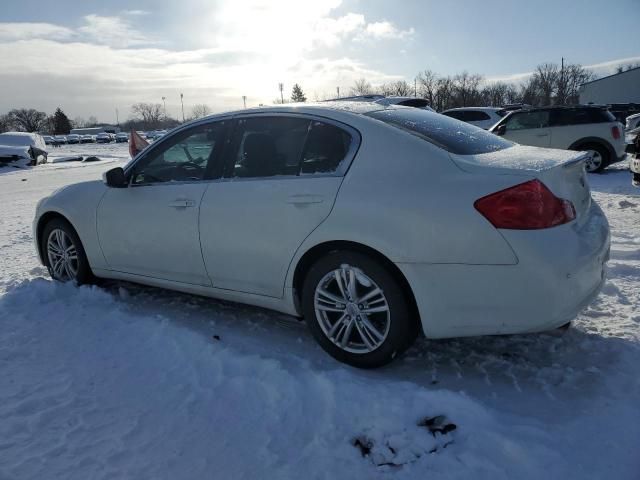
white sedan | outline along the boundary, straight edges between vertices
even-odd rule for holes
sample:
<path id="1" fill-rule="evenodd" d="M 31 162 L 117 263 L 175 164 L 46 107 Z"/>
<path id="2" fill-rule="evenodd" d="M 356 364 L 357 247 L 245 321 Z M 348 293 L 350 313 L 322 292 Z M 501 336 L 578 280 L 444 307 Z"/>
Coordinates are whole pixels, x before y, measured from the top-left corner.
<path id="1" fill-rule="evenodd" d="M 212 116 L 183 125 L 142 151 L 126 167 L 109 170 L 102 180 L 70 185 L 39 202 L 34 222 L 35 243 L 41 259 L 55 280 L 87 283 L 98 277 L 125 280 L 269 308 L 304 318 L 324 350 L 339 360 L 358 367 L 376 367 L 387 363 L 410 346 L 421 330 L 429 338 L 520 333 L 550 330 L 570 322 L 600 291 L 609 250 L 609 225 L 599 206 L 592 200 L 584 171 L 586 153 L 523 147 L 460 121 L 421 109 L 364 103 L 338 102 L 313 105 L 279 106 Z"/>

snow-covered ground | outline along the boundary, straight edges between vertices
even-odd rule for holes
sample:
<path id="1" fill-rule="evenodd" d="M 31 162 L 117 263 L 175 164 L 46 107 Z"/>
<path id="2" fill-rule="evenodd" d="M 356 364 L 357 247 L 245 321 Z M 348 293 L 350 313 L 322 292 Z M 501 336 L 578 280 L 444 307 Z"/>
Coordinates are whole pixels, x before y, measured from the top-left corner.
<path id="1" fill-rule="evenodd" d="M 54 150 L 56 154 L 112 155 L 104 162 L 51 164 L 24 170 L 0 168 L 0 479 L 144 479 L 265 478 L 596 479 L 639 479 L 640 471 L 640 190 L 632 188 L 626 165 L 616 165 L 602 175 L 590 175 L 594 196 L 608 216 L 613 230 L 609 278 L 602 293 L 564 336 L 536 335 L 418 342 L 405 358 L 379 371 L 358 371 L 337 363 L 319 349 L 301 322 L 279 314 L 156 289 L 118 283 L 80 288 L 51 282 L 35 256 L 30 225 L 37 200 L 65 184 L 98 177 L 105 170 L 128 158 L 126 144 L 69 146 Z M 439 416 L 458 428 L 445 434 L 431 432 L 423 420 Z"/>

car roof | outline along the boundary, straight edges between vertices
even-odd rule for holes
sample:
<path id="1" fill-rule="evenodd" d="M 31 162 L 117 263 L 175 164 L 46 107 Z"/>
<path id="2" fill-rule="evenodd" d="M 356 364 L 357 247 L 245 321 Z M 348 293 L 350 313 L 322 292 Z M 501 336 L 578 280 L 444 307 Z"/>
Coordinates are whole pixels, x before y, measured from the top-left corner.
<path id="1" fill-rule="evenodd" d="M 412 109 L 412 107 L 408 107 L 396 105 L 385 105 L 373 102 L 351 101 L 324 101 L 326 102 L 308 103 L 300 103 L 258 107 L 232 111 L 216 114 L 206 117 L 211 118 L 251 114 L 276 113 L 299 113 L 320 115 L 325 114 L 332 116 L 338 114 L 349 114 L 361 116 L 372 112 L 386 110 L 399 110 Z"/>
<path id="2" fill-rule="evenodd" d="M 566 110 L 589 109 L 606 110 L 609 108 L 605 105 L 601 105 L 593 104 L 584 105 L 580 104 L 581 105 L 558 105 L 535 107 L 529 107 L 518 110 L 514 112 L 536 111 L 557 110 Z"/>
<path id="3" fill-rule="evenodd" d="M 501 107 L 456 107 L 458 108 L 454 108 L 445 110 L 445 112 L 456 111 L 486 111 L 495 112 L 505 109 Z"/>

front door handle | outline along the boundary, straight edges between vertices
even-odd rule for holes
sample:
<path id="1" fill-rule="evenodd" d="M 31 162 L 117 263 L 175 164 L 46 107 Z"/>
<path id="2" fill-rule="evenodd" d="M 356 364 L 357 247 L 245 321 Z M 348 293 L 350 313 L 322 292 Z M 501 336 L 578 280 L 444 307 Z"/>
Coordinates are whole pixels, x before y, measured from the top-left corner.
<path id="1" fill-rule="evenodd" d="M 545 137 L 549 135 L 550 134 L 546 133 L 544 134 L 538 134 L 535 136 L 540 137 Z"/>
<path id="2" fill-rule="evenodd" d="M 292 204 L 300 205 L 305 204 L 312 204 L 321 203 L 324 201 L 324 197 L 320 195 L 308 194 L 296 194 L 290 195 L 287 199 L 287 203 Z"/>
<path id="3" fill-rule="evenodd" d="M 195 207 L 195 201 L 187 199 L 177 199 L 169 203 L 169 207 L 176 208 L 182 208 Z"/>

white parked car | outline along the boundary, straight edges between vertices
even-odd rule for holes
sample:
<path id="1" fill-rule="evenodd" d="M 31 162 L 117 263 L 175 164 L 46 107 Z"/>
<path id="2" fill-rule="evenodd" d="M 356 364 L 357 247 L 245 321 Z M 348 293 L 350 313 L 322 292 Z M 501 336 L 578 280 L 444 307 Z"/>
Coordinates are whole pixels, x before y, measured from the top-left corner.
<path id="1" fill-rule="evenodd" d="M 0 162 L 11 162 L 19 160 L 24 160 L 33 165 L 42 163 L 46 163 L 48 154 L 46 144 L 44 139 L 41 135 L 36 133 L 15 132 L 0 133 Z"/>
<path id="2" fill-rule="evenodd" d="M 510 111 L 504 108 L 488 107 L 462 107 L 443 111 L 442 114 L 471 124 L 486 130 L 490 129 L 494 125 L 502 119 Z"/>
<path id="3" fill-rule="evenodd" d="M 636 114 L 634 114 L 627 117 L 626 120 L 625 127 L 625 131 L 630 131 L 640 127 L 640 113 Z"/>
<path id="4" fill-rule="evenodd" d="M 587 172 L 599 172 L 611 164 L 625 159 L 626 155 L 625 150 L 626 146 L 623 127 L 605 107 L 595 106 L 583 106 L 563 107 L 559 106 L 527 109 L 512 112 L 492 128 L 491 132 L 518 143 L 526 145 L 591 152 L 591 156 L 586 165 Z"/>
<path id="5" fill-rule="evenodd" d="M 430 338 L 534 332 L 553 329 L 569 322 L 597 295 L 604 281 L 604 266 L 609 254 L 609 228 L 604 214 L 591 197 L 584 170 L 585 153 L 523 147 L 472 126 L 426 110 L 361 103 L 336 102 L 312 105 L 278 106 L 212 116 L 180 126 L 144 150 L 123 168 L 113 168 L 99 180 L 67 186 L 38 203 L 34 223 L 34 237 L 39 256 L 55 280 L 85 283 L 96 277 L 119 279 L 269 308 L 304 318 L 317 341 L 331 356 L 357 367 L 374 367 L 386 364 L 411 345 L 420 330 Z"/>

